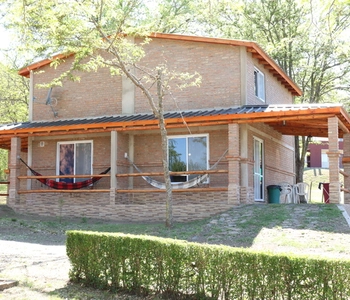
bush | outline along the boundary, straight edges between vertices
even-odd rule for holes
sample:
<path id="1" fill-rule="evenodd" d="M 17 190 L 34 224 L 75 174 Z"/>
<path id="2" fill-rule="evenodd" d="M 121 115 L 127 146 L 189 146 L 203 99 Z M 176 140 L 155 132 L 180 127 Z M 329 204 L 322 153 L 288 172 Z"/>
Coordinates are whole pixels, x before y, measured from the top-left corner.
<path id="1" fill-rule="evenodd" d="M 191 295 L 196 299 L 346 299 L 350 296 L 350 261 L 290 256 L 256 252 L 246 249 L 234 248 L 226 246 L 207 245 L 154 237 L 107 233 L 68 231 L 67 236 L 67 254 L 71 262 L 70 279 L 74 282 L 79 282 L 96 288 L 128 291 L 139 294 L 156 293 L 179 298 Z"/>

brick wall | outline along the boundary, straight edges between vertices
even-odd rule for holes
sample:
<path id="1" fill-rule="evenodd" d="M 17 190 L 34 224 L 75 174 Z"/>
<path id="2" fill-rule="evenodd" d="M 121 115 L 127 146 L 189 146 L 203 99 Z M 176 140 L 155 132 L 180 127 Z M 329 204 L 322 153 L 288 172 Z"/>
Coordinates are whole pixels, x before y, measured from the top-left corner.
<path id="1" fill-rule="evenodd" d="M 178 88 L 179 81 L 170 81 L 170 92 L 165 96 L 164 103 L 165 110 L 171 111 L 176 110 L 189 110 L 201 108 L 211 108 L 235 106 L 239 106 L 241 102 L 241 56 L 239 47 L 197 42 L 155 39 L 145 47 L 146 56 L 139 64 L 148 68 L 153 68 L 157 65 L 166 64 L 168 69 L 181 73 L 192 73 L 197 72 L 201 75 L 202 81 L 200 87 L 190 87 L 183 89 Z M 83 73 L 75 73 L 80 76 L 80 80 L 76 82 L 64 79 L 62 87 L 54 87 L 51 97 L 57 99 L 57 105 L 52 108 L 59 114 L 56 119 L 60 119 L 118 114 L 122 114 L 122 81 L 120 76 L 111 76 L 108 68 L 101 68 L 97 72 Z M 257 60 L 252 58 L 251 53 L 246 53 L 247 57 L 246 79 L 247 83 L 247 104 L 265 104 L 254 96 L 254 67 L 258 67 L 265 75 L 266 97 L 266 104 L 287 103 L 292 103 L 292 97 L 286 88 L 279 83 Z M 36 88 L 34 92 L 35 98 L 33 120 L 48 120 L 55 119 L 51 107 L 45 104 L 48 88 L 40 89 Z M 48 83 L 70 67 L 74 57 L 66 58 L 64 63 L 55 68 L 48 66 L 42 67 L 34 76 L 34 83 Z M 135 113 L 151 112 L 149 104 L 139 89 L 135 88 Z M 141 41 L 136 39 L 136 43 Z"/>
<path id="2" fill-rule="evenodd" d="M 165 193 L 143 194 L 118 194 L 116 204 L 111 206 L 109 203 L 109 193 L 91 194 L 80 193 L 82 194 L 64 194 L 66 195 L 49 194 L 21 195 L 21 201 L 22 205 L 16 205 L 12 206 L 18 213 L 35 214 L 44 216 L 61 217 L 90 218 L 118 221 L 149 222 L 165 222 Z M 173 214 L 175 222 L 184 222 L 206 218 L 225 211 L 233 206 L 227 203 L 227 193 L 223 192 L 219 193 L 215 192 L 197 193 L 182 193 L 174 194 Z"/>
<path id="3" fill-rule="evenodd" d="M 33 107 L 33 120 L 48 120 L 74 118 L 91 117 L 117 114 L 121 114 L 121 101 L 122 91 L 121 78 L 117 76 L 111 76 L 107 68 L 101 68 L 96 72 L 85 73 L 79 72 L 80 80 L 75 82 L 67 79 L 64 80 L 62 87 L 54 87 L 52 91 L 51 97 L 57 99 L 57 105 L 52 106 L 59 115 L 55 118 L 50 106 L 45 104 L 48 91 L 48 88 L 35 88 L 34 93 L 35 99 Z M 66 71 L 73 61 L 72 57 L 66 59 L 64 63 L 55 68 L 48 66 L 43 67 L 40 71 L 45 71 L 34 73 L 34 84 L 48 83 L 53 79 L 59 76 L 62 72 Z"/>
<path id="4" fill-rule="evenodd" d="M 292 96 L 286 88 L 278 81 L 276 79 L 271 73 L 260 64 L 258 60 L 253 58 L 252 54 L 248 54 L 247 65 L 247 103 L 256 105 L 271 104 L 292 104 L 293 100 Z M 259 99 L 255 96 L 254 83 L 254 68 L 256 67 L 263 73 L 265 77 L 265 102 Z"/>
<path id="5" fill-rule="evenodd" d="M 239 47 L 192 42 L 166 40 L 158 39 L 154 39 L 146 48 L 147 55 L 142 63 L 148 67 L 153 68 L 159 64 L 166 63 L 169 69 L 179 72 L 185 72 L 192 73 L 197 72 L 201 75 L 202 81 L 200 87 L 191 87 L 181 90 L 176 86 L 177 82 L 171 83 L 171 90 L 172 96 L 168 95 L 165 100 L 165 110 L 189 110 L 193 109 L 235 106 L 240 105 L 240 60 Z M 145 102 L 140 92 L 137 90 L 135 110 L 137 112 L 149 111 L 148 103 Z"/>
<path id="6" fill-rule="evenodd" d="M 249 186 L 253 186 L 254 156 L 254 149 L 253 145 L 254 137 L 263 140 L 264 146 L 264 165 L 265 201 L 267 198 L 266 186 L 277 184 L 281 182 L 287 182 L 293 185 L 295 176 L 294 167 L 294 137 L 288 136 L 283 136 L 268 126 L 263 124 L 255 124 L 249 127 L 248 141 L 248 145 L 249 182 Z"/>

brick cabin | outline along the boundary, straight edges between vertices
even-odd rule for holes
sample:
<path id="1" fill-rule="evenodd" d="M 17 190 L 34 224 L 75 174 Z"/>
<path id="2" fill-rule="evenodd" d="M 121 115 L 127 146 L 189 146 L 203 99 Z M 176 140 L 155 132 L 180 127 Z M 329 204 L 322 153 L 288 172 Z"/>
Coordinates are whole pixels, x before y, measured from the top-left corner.
<path id="1" fill-rule="evenodd" d="M 328 152 L 328 140 L 324 139 L 315 139 L 309 143 L 307 157 L 307 167 L 314 168 L 329 168 L 329 164 L 327 152 Z M 342 158 L 343 146 L 343 142 L 340 138 L 339 143 L 339 151 L 341 152 L 341 156 Z M 339 167 L 343 169 L 342 159 L 340 159 L 339 162 Z"/>
<path id="2" fill-rule="evenodd" d="M 169 69 L 176 69 L 182 72 L 198 72 L 202 78 L 201 86 L 181 90 L 172 85 L 172 96 L 167 96 L 164 103 L 169 142 L 175 143 L 175 150 L 186 166 L 185 175 L 189 177 L 189 171 L 197 170 L 199 174 L 217 164 L 209 179 L 198 186 L 187 189 L 173 190 L 173 213 L 175 222 L 183 222 L 207 217 L 227 210 L 236 205 L 267 201 L 266 186 L 284 181 L 293 184 L 295 180 L 294 159 L 294 135 L 329 135 L 329 131 L 336 132 L 337 137 L 350 129 L 349 117 L 344 109 L 339 105 L 297 106 L 292 104 L 295 96 L 301 95 L 300 89 L 256 43 L 252 42 L 167 34 L 153 34 L 151 43 L 145 47 L 146 55 L 140 64 L 151 68 L 166 60 Z M 148 103 L 140 91 L 122 76 L 111 76 L 108 69 L 101 68 L 96 72 L 82 73 L 80 82 L 64 81 L 62 87 L 53 87 L 48 102 L 48 89 L 38 89 L 37 84 L 48 83 L 70 67 L 74 59 L 71 55 L 57 68 L 50 67 L 50 58 L 19 70 L 19 74 L 30 78 L 31 86 L 29 112 L 29 121 L 21 124 L 10 124 L 0 128 L 0 147 L 9 149 L 9 193 L 7 204 L 18 212 L 43 215 L 84 217 L 124 221 L 149 221 L 156 222 L 165 220 L 165 192 L 151 186 L 139 176 L 126 156 L 144 173 L 150 173 L 155 180 L 162 181 L 160 134 Z M 86 180 L 73 177 L 81 174 L 96 175 L 111 166 L 110 172 L 95 184 L 79 190 L 60 190 L 52 189 L 37 181 L 18 157 L 46 178 L 54 179 L 63 174 L 71 175 L 70 181 Z M 340 187 L 335 175 L 338 171 L 334 169 L 331 173 L 333 177 L 330 190 L 336 203 L 339 199 Z M 330 153 L 334 160 L 339 159 L 338 149 L 330 147 Z M 133 42 L 138 43 L 141 39 L 135 38 Z"/>

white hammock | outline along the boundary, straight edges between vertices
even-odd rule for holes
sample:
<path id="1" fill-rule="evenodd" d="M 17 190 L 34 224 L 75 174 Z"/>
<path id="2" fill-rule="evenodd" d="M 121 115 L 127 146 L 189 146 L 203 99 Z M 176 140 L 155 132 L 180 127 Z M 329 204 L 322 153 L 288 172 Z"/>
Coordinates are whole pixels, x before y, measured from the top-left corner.
<path id="1" fill-rule="evenodd" d="M 200 184 L 204 182 L 209 178 L 209 174 L 204 174 L 196 177 L 185 182 L 172 182 L 172 189 L 187 189 L 195 186 Z M 156 188 L 161 189 L 166 189 L 165 183 L 155 180 L 148 176 L 142 176 L 143 179 L 151 185 Z M 218 164 L 222 159 L 228 151 L 228 148 L 224 153 L 219 159 L 209 170 L 211 170 L 215 169 Z M 143 173 L 129 158 L 127 155 L 126 157 L 129 161 L 139 173 Z"/>

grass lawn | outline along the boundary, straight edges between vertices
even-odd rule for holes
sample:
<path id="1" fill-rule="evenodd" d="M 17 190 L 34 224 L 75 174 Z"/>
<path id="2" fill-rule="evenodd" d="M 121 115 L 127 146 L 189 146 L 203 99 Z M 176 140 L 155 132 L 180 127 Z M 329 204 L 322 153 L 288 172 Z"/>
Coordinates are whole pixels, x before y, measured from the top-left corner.
<path id="1" fill-rule="evenodd" d="M 308 183 L 310 186 L 310 199 L 312 203 L 321 203 L 322 201 L 322 189 L 318 188 L 320 182 L 325 183 L 329 183 L 329 171 L 328 169 L 316 168 L 306 168 L 304 172 L 304 182 Z M 343 177 L 340 173 L 340 180 L 343 185 Z M 342 198 L 343 196 L 343 192 L 341 196 Z"/>
<path id="2" fill-rule="evenodd" d="M 0 197 L 0 241 L 20 243 L 25 250 L 34 244 L 44 247 L 63 246 L 65 242 L 65 231 L 70 230 L 84 230 L 110 232 L 118 232 L 158 236 L 200 243 L 219 244 L 224 244 L 235 247 L 242 247 L 262 251 L 300 255 L 306 255 L 350 260 L 350 228 L 342 213 L 335 204 L 321 204 L 322 194 L 318 187 L 318 182 L 328 182 L 328 169 L 309 169 L 305 171 L 304 181 L 311 185 L 311 204 L 257 204 L 237 206 L 224 213 L 203 220 L 186 223 L 176 223 L 172 229 L 166 229 L 164 223 L 118 223 L 87 219 L 83 217 L 70 218 L 27 216 L 17 214 L 5 207 L 6 197 Z M 50 272 L 45 269 L 49 262 L 41 258 L 34 264 L 30 264 L 31 258 L 25 256 L 26 250 L 18 258 L 20 266 L 11 261 L 15 256 L 10 252 L 3 257 L 0 250 L 0 278 L 15 278 L 20 281 L 19 286 L 0 293 L 0 299 L 50 299 L 54 300 L 67 299 L 141 299 L 137 297 L 111 294 L 67 283 L 67 279 L 62 281 L 52 281 Z M 60 259 L 52 261 L 54 273 L 64 272 L 59 268 Z M 68 271 L 62 275 L 68 277 Z"/>

